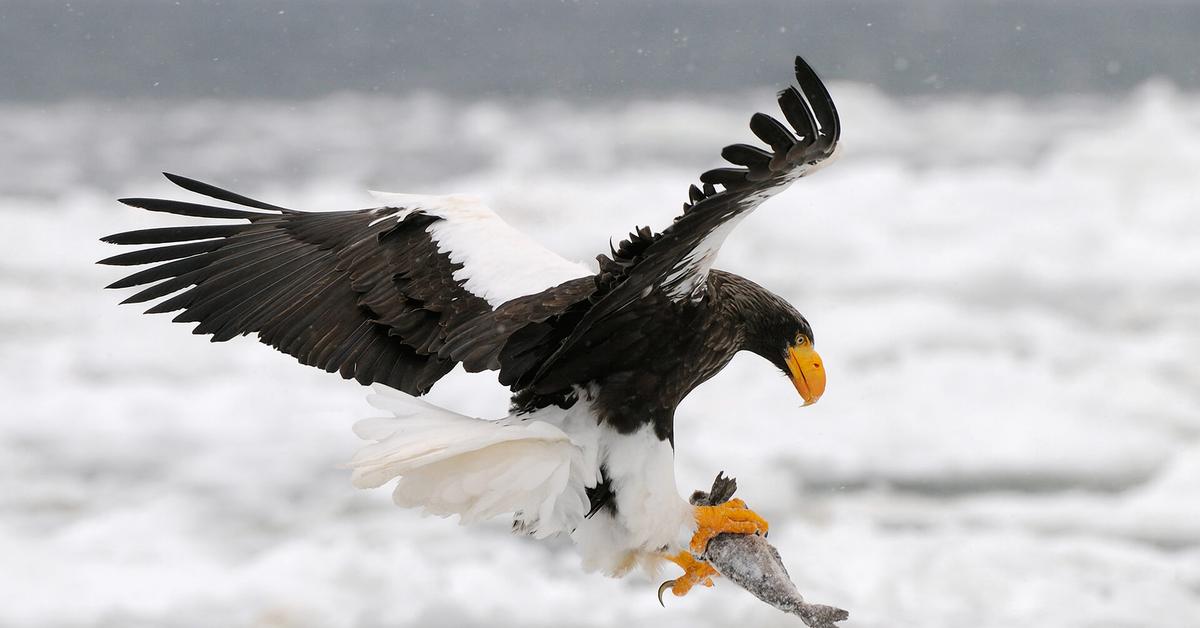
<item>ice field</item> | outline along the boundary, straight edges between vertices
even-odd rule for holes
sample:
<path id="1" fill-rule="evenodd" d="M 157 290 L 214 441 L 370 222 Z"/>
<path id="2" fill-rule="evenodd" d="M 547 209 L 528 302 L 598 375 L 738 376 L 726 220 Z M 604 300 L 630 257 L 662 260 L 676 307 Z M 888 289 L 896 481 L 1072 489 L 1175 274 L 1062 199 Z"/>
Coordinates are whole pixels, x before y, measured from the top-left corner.
<path id="1" fill-rule="evenodd" d="M 747 353 L 687 399 L 676 421 L 680 493 L 707 486 L 719 469 L 739 478 L 740 496 L 772 522 L 772 539 L 807 599 L 850 609 L 849 627 L 1200 627 L 1200 97 L 1154 82 L 1127 96 L 1030 101 L 1001 96 L 899 101 L 857 84 L 834 84 L 845 131 L 841 160 L 764 205 L 730 237 L 717 263 L 787 296 L 811 321 L 830 379 L 822 402 L 803 410 L 791 384 L 764 361 Z M 572 103 L 547 100 L 459 102 L 428 94 L 397 98 L 344 95 L 303 102 L 72 102 L 0 106 L 0 626 L 7 628 L 531 626 L 800 626 L 727 582 L 657 606 L 657 579 L 612 580 L 583 572 L 568 541 L 541 543 L 509 535 L 506 520 L 471 528 L 393 507 L 388 490 L 356 491 L 341 465 L 359 445 L 350 425 L 373 412 L 358 385 L 298 364 L 247 338 L 214 346 L 163 316 L 147 317 L 102 287 L 122 274 L 92 262 L 119 251 L 96 240 L 109 233 L 177 221 L 114 203 L 122 195 L 194 198 L 156 174 L 164 169 L 302 210 L 370 207 L 367 190 L 479 193 L 514 224 L 570 259 L 588 260 L 636 225 L 666 226 L 700 172 L 718 164 L 721 146 L 753 140 L 745 124 L 753 111 L 774 112 L 773 93 L 764 89 L 720 96 Z M 476 416 L 501 416 L 508 397 L 490 376 L 455 373 L 429 399 Z"/>

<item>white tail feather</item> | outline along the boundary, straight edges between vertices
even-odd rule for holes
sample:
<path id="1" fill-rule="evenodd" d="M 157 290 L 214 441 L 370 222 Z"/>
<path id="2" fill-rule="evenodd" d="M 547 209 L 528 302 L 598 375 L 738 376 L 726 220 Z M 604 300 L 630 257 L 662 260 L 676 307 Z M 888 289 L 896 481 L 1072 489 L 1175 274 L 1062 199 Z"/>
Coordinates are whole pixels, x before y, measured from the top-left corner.
<path id="1" fill-rule="evenodd" d="M 540 538 L 559 532 L 570 532 L 588 509 L 585 485 L 594 472 L 584 468 L 585 453 L 560 427 L 532 416 L 491 421 L 468 417 L 428 403 L 378 384 L 368 401 L 374 406 L 392 413 L 393 417 L 365 419 L 353 426 L 358 437 L 375 442 L 360 449 L 349 463 L 355 487 L 374 488 L 399 478 L 392 497 L 402 507 L 418 507 L 438 516 L 459 515 L 463 524 L 511 513 L 515 514 L 519 528 Z"/>

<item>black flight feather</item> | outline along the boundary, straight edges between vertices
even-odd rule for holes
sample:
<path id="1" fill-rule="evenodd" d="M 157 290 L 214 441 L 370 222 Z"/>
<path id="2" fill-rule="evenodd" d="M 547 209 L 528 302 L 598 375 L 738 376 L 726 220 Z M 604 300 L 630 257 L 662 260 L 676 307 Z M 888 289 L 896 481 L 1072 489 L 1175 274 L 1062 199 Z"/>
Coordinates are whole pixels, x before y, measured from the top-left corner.
<path id="1" fill-rule="evenodd" d="M 113 234 L 100 239 L 106 243 L 127 245 L 136 244 L 154 244 L 174 242 L 181 242 L 214 238 L 222 238 L 234 235 L 246 229 L 250 225 L 242 225 L 211 225 L 156 228 L 132 231 Z"/>
<path id="2" fill-rule="evenodd" d="M 123 198 L 117 200 L 123 204 L 156 212 L 161 212 L 194 217 L 221 219 L 252 219 L 256 217 L 278 215 L 276 214 L 265 214 L 243 210 L 217 207 L 185 202 L 151 198 Z"/>
<path id="3" fill-rule="evenodd" d="M 799 135 L 803 136 L 802 144 L 810 145 L 816 141 L 818 121 L 810 106 L 794 86 L 780 92 L 778 100 L 781 110 L 787 120 Z"/>
<path id="4" fill-rule="evenodd" d="M 766 168 L 773 155 L 773 154 L 760 148 L 746 144 L 734 144 L 724 148 L 721 153 L 722 157 L 731 163 L 753 169 Z"/>
<path id="5" fill-rule="evenodd" d="M 779 152 L 788 151 L 796 142 L 794 136 L 781 122 L 763 113 L 756 113 L 751 117 L 750 126 L 752 132 L 763 141 L 770 145 L 774 151 Z"/>
<path id="6" fill-rule="evenodd" d="M 700 175 L 700 179 L 703 183 L 723 185 L 727 189 L 733 189 L 741 186 L 745 184 L 748 171 L 741 168 L 717 168 L 705 172 Z"/>
<path id="7" fill-rule="evenodd" d="M 146 286 L 125 301 L 143 302 L 166 297 L 148 312 L 178 311 L 175 321 L 196 323 L 193 331 L 220 342 L 247 333 L 305 363 L 365 383 L 380 382 L 412 394 L 422 394 L 459 362 L 469 371 L 499 370 L 501 381 L 529 387 L 537 399 L 559 399 L 571 385 L 603 379 L 612 399 L 597 399 L 603 414 L 616 407 L 638 406 L 637 417 L 604 416 L 619 430 L 634 427 L 625 421 L 652 422 L 660 439 L 671 439 L 671 402 L 721 367 L 724 356 L 738 350 L 731 334 L 712 336 L 717 324 L 691 311 L 709 292 L 758 296 L 732 308 L 753 315 L 769 310 L 794 314 L 785 303 L 743 279 L 690 262 L 720 226 L 745 214 L 833 153 L 840 134 L 840 123 L 830 95 L 806 62 L 796 59 L 796 86 L 779 93 L 778 103 L 787 125 L 762 113 L 751 117 L 750 128 L 771 150 L 744 144 L 726 146 L 721 155 L 738 167 L 709 170 L 689 190 L 684 212 L 662 233 L 639 227 L 612 249 L 612 257 L 599 256 L 600 271 L 494 307 L 465 288 L 461 268 L 431 235 L 430 224 L 446 219 L 417 211 L 395 220 L 389 208 L 315 213 L 300 212 L 260 201 L 205 183 L 164 172 L 167 178 L 184 189 L 250 210 L 152 198 L 122 199 L 127 205 L 195 218 L 246 222 L 147 229 L 104 237 L 110 243 L 162 245 L 106 258 L 102 263 L 119 266 L 150 265 L 111 284 L 116 288 Z M 658 364 L 677 347 L 699 342 L 705 362 L 686 366 L 679 381 L 655 381 L 671 369 L 645 370 L 644 364 Z M 640 390 L 653 390 L 658 397 L 633 401 Z"/>
<path id="8" fill-rule="evenodd" d="M 216 250 L 224 245 L 224 240 L 208 240 L 181 244 L 150 248 L 117 255 L 101 260 L 96 263 L 106 265 L 123 266 L 138 265 L 184 258 Z"/>
<path id="9" fill-rule="evenodd" d="M 215 186 L 182 176 L 164 172 L 164 176 L 180 187 L 192 192 L 220 200 L 250 207 L 287 213 L 295 212 L 289 209 L 259 201 Z"/>

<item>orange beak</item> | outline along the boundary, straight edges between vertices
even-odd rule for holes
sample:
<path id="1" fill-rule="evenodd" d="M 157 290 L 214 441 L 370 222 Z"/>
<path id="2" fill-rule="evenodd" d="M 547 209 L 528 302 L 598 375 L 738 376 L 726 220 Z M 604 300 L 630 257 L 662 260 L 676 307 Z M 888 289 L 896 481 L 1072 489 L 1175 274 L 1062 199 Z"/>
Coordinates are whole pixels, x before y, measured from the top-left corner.
<path id="1" fill-rule="evenodd" d="M 822 395 L 825 389 L 826 379 L 821 358 L 809 343 L 788 347 L 786 362 L 790 372 L 790 377 L 796 389 L 805 402 L 805 406 L 815 403 Z"/>

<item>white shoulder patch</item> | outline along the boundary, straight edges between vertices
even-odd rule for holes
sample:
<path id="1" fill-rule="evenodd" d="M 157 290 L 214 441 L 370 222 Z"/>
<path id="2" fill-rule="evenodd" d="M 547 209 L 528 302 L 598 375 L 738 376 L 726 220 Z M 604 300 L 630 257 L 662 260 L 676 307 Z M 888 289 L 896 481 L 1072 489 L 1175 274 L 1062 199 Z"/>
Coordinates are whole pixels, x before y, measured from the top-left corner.
<path id="1" fill-rule="evenodd" d="M 398 209 L 395 213 L 386 215 L 378 220 L 402 220 L 414 210 L 442 218 L 427 229 L 439 250 L 463 267 L 453 275 L 471 293 L 484 299 L 494 308 L 515 298 L 539 292 L 569 280 L 594 274 L 586 265 L 564 259 L 511 226 L 475 196 L 457 194 L 438 196 L 373 192 L 372 196 Z"/>
<path id="2" fill-rule="evenodd" d="M 742 214 L 723 222 L 707 235 L 685 256 L 678 262 L 670 274 L 663 279 L 662 286 L 665 292 L 676 302 L 688 299 L 697 300 L 703 296 L 706 288 L 708 275 L 723 243 L 736 226 L 746 215 Z"/>
<path id="3" fill-rule="evenodd" d="M 838 155 L 836 148 L 834 154 L 822 162 L 797 169 L 774 185 L 751 194 L 740 202 L 740 208 L 731 210 L 719 225 L 698 242 L 696 246 L 680 259 L 669 273 L 662 279 L 661 288 L 675 301 L 702 299 L 706 289 L 708 275 L 723 243 L 739 222 L 766 200 L 786 189 L 796 180 L 824 167 Z"/>

